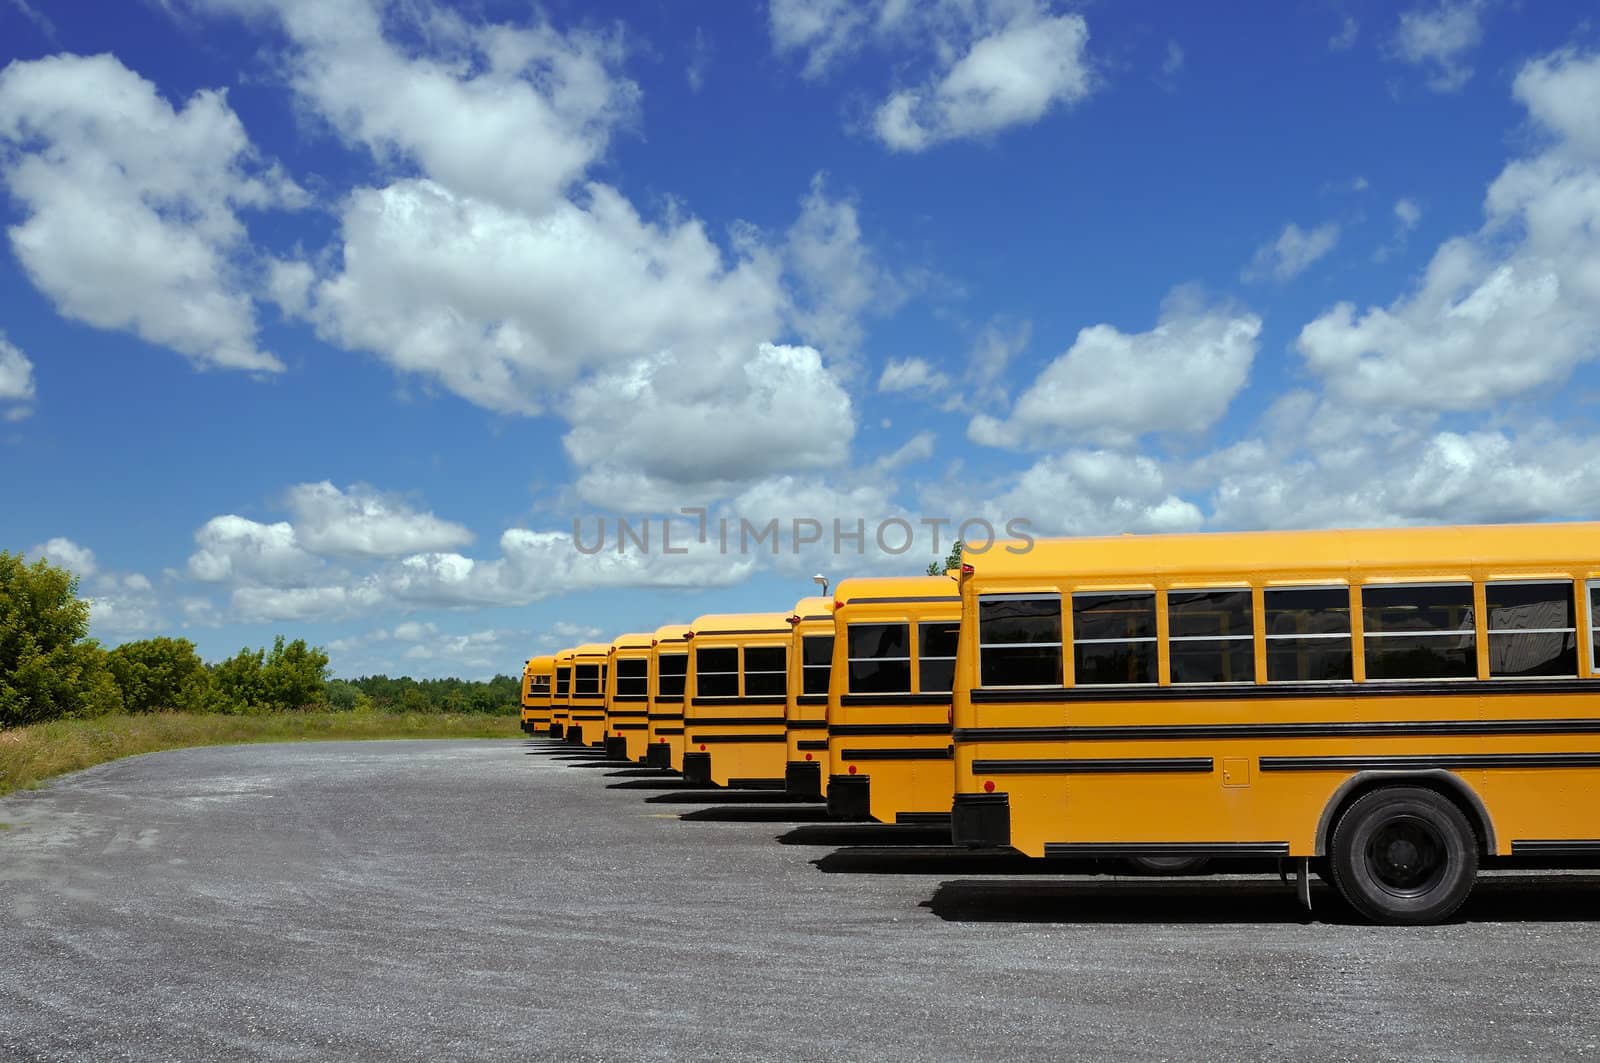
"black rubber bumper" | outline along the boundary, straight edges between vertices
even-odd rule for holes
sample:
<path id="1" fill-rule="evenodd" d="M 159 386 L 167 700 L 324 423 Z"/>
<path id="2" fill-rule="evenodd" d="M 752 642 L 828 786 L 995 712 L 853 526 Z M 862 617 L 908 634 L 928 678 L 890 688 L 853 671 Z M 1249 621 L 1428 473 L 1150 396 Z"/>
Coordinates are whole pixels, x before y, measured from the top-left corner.
<path id="1" fill-rule="evenodd" d="M 520 724 L 521 729 L 525 734 L 532 735 L 535 733 L 533 721 L 528 719 L 523 719 Z"/>
<path id="2" fill-rule="evenodd" d="M 647 746 L 644 762 L 647 767 L 670 770 L 670 746 L 665 741 Z"/>
<path id="3" fill-rule="evenodd" d="M 818 798 L 822 795 L 821 782 L 821 763 L 814 761 L 789 761 L 786 766 L 785 777 L 785 790 L 788 795 L 799 798 Z"/>
<path id="4" fill-rule="evenodd" d="M 549 729 L 549 735 L 553 738 L 563 738 L 564 725 L 559 722 L 552 722 Z"/>
<path id="5" fill-rule="evenodd" d="M 582 727 L 569 724 L 564 734 L 564 738 L 567 743 L 581 746 L 583 743 L 583 731 Z"/>
<path id="6" fill-rule="evenodd" d="M 625 737 L 617 736 L 610 736 L 605 739 L 605 755 L 608 760 L 627 760 L 627 741 Z"/>
<path id="7" fill-rule="evenodd" d="M 1006 793 L 959 793 L 954 796 L 951 818 L 952 844 L 973 848 L 1008 848 L 1011 843 L 1009 797 Z"/>
<path id="8" fill-rule="evenodd" d="M 827 810 L 830 818 L 851 821 L 868 821 L 872 819 L 870 812 L 870 777 L 863 775 L 835 775 L 829 777 L 827 800 Z"/>
<path id="9" fill-rule="evenodd" d="M 682 776 L 685 782 L 692 785 L 707 786 L 712 784 L 711 769 L 711 754 L 707 752 L 693 752 L 685 754 L 683 771 Z"/>

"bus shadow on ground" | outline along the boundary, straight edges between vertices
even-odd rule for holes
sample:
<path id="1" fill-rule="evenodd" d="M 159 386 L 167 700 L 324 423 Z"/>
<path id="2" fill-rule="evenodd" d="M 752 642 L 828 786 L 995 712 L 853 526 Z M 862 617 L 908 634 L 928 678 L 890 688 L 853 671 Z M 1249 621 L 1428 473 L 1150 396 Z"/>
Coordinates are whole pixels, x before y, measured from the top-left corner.
<path id="1" fill-rule="evenodd" d="M 1082 870 L 1075 861 L 1069 868 L 1064 861 L 1046 861 L 1030 858 L 1010 850 L 976 850 L 947 845 L 910 843 L 898 845 L 857 845 L 845 847 L 810 861 L 819 871 L 836 874 L 911 875 L 941 875 L 961 873 L 1002 875 L 1061 874 Z"/>
<path id="2" fill-rule="evenodd" d="M 602 759 L 591 759 L 584 762 L 569 763 L 568 767 L 581 768 L 605 768 L 614 770 L 632 767 L 632 762 L 624 760 Z"/>
<path id="3" fill-rule="evenodd" d="M 702 785 L 686 782 L 674 776 L 664 775 L 655 779 L 638 778 L 607 784 L 607 789 L 614 790 L 657 791 L 692 791 L 698 793 L 705 791 Z"/>
<path id="4" fill-rule="evenodd" d="M 869 845 L 874 846 L 896 846 L 909 845 L 932 846 L 947 843 L 951 835 L 949 826 L 906 825 L 874 823 L 833 822 L 798 827 L 778 837 L 778 843 L 788 845 L 838 847 Z"/>
<path id="5" fill-rule="evenodd" d="M 1312 911 L 1308 914 L 1299 904 L 1293 889 L 1275 879 L 1247 880 L 1172 879 L 1055 881 L 957 880 L 944 882 L 922 906 L 945 921 L 1080 924 L 1126 923 L 1145 924 L 1322 923 L 1341 925 L 1365 923 L 1328 886 L 1316 881 L 1311 889 Z M 1501 875 L 1483 878 L 1450 923 L 1538 923 L 1595 922 L 1600 916 L 1600 875 Z"/>
<path id="6" fill-rule="evenodd" d="M 790 797 L 784 793 L 758 789 L 746 790 L 731 790 L 707 789 L 703 787 L 672 793 L 664 793 L 646 799 L 651 803 L 719 804 L 804 805 L 819 806 L 820 801 L 810 798 Z"/>
<path id="7" fill-rule="evenodd" d="M 680 814 L 679 819 L 688 822 L 803 823 L 813 823 L 827 820 L 826 808 L 793 805 L 772 807 L 768 806 L 745 806 L 735 805 L 730 807 L 717 807 L 700 809 Z"/>
<path id="8" fill-rule="evenodd" d="M 658 768 L 647 768 L 635 766 L 630 766 L 629 768 L 608 773 L 606 778 L 639 778 L 660 779 L 677 778 Z"/>

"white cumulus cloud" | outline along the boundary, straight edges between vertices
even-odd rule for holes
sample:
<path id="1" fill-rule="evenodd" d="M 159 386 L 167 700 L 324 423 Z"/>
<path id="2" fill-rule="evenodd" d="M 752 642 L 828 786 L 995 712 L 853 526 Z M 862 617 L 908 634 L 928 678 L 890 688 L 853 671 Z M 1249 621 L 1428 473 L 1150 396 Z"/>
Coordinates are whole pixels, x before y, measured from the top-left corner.
<path id="1" fill-rule="evenodd" d="M 1527 64 L 1515 81 L 1515 93 L 1551 140 L 1544 151 L 1510 162 L 1489 187 L 1484 202 L 1485 223 L 1478 232 L 1444 241 L 1409 292 L 1386 306 L 1359 310 L 1350 302 L 1337 304 L 1301 329 L 1297 344 L 1307 363 L 1339 395 L 1357 403 L 1448 410 L 1475 410 L 1565 378 L 1575 366 L 1600 355 L 1600 155 L 1592 133 L 1572 112 L 1568 101 L 1600 94 L 1600 57 L 1565 52 Z"/>
<path id="2" fill-rule="evenodd" d="M 1429 70 L 1428 86 L 1435 91 L 1443 93 L 1458 91 L 1471 77 L 1474 71 L 1468 61 L 1471 52 L 1481 43 L 1483 32 L 1481 17 L 1485 4 L 1480 0 L 1443 0 L 1435 5 L 1417 8 L 1401 14 L 1395 34 L 1394 45 L 1398 58 Z"/>
<path id="3" fill-rule="evenodd" d="M 43 543 L 35 545 L 26 552 L 26 556 L 37 558 L 42 557 L 53 565 L 67 569 L 82 579 L 86 579 L 96 574 L 99 569 L 93 550 L 64 537 L 54 537 Z"/>
<path id="4" fill-rule="evenodd" d="M 286 521 L 266 524 L 230 514 L 212 518 L 194 534 L 198 549 L 188 558 L 187 571 L 192 578 L 206 582 L 243 582 L 272 587 L 289 587 L 302 584 L 316 573 L 323 563 L 299 543 L 292 525 Z"/>
<path id="5" fill-rule="evenodd" d="M 64 316 L 104 329 L 129 330 L 150 343 L 174 348 L 199 366 L 267 371 L 282 369 L 280 361 L 257 345 L 255 309 L 244 274 L 252 253 L 239 210 L 299 205 L 304 195 L 289 179 L 259 162 L 239 120 L 220 91 L 203 89 L 178 108 L 161 98 L 154 85 L 109 56 L 63 56 L 13 63 L 0 72 L 0 144 L 7 148 L 0 170 L 25 219 L 8 230 L 12 247 L 32 282 Z"/>
<path id="6" fill-rule="evenodd" d="M 31 413 L 31 404 L 36 397 L 36 387 L 33 362 L 0 331 L 0 416 L 8 420 L 19 420 Z"/>
<path id="7" fill-rule="evenodd" d="M 419 513 L 398 497 L 387 495 L 367 485 L 357 484 L 344 491 L 327 481 L 294 485 L 285 496 L 298 542 L 315 554 L 373 558 L 398 557 L 418 552 L 454 549 L 472 541 L 472 533 L 460 524 L 436 517 L 433 513 Z"/>
<path id="8" fill-rule="evenodd" d="M 1269 278 L 1282 282 L 1299 275 L 1334 249 L 1339 239 L 1340 229 L 1338 223 L 1328 222 L 1306 230 L 1291 222 L 1284 228 L 1277 238 L 1259 247 L 1244 274 L 1246 279 L 1262 279 Z"/>
<path id="9" fill-rule="evenodd" d="M 978 443 L 995 446 L 1044 445 L 1064 439 L 1082 439 L 1120 446 L 1150 433 L 1203 431 L 1219 420 L 1247 381 L 1263 323 L 1258 316 L 1224 306 L 1200 307 L 1184 292 L 1170 298 L 1155 329 L 1131 335 L 1105 323 L 1082 329 L 1072 347 L 1056 358 L 1018 398 L 1008 419 L 979 414 L 969 423 L 968 436 Z"/>

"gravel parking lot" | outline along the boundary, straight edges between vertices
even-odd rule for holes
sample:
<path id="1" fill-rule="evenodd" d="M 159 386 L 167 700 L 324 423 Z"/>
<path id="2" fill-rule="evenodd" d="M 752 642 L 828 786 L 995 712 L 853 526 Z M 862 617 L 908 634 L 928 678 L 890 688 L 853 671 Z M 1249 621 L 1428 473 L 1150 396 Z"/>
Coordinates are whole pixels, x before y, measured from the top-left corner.
<path id="1" fill-rule="evenodd" d="M 178 751 L 114 762 L 0 801 L 0 1057 L 9 1059 L 382 1058 L 744 1059 L 1257 1058 L 1439 1058 L 1600 1057 L 1600 874 L 1505 875 L 1485 882 L 1454 925 L 1402 930 L 1308 920 L 1273 877 L 1162 881 L 1033 874 L 1021 860 L 944 851 L 934 833 L 826 825 L 816 805 L 783 804 L 764 794 L 705 795 L 541 741 L 271 744 Z"/>

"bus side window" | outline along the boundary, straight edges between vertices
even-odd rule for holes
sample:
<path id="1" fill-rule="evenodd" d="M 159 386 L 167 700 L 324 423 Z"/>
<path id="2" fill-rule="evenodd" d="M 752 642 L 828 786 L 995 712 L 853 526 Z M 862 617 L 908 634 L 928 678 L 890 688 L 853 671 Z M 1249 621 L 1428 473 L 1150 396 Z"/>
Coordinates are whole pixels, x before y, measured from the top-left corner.
<path id="1" fill-rule="evenodd" d="M 1075 675 L 1077 685 L 1155 684 L 1158 677 L 1155 592 L 1078 592 L 1072 596 Z"/>
<path id="2" fill-rule="evenodd" d="M 744 692 L 746 696 L 784 696 L 787 689 L 787 648 L 782 646 L 746 646 L 744 650 Z"/>
<path id="3" fill-rule="evenodd" d="M 573 692 L 575 696 L 586 697 L 600 696 L 602 690 L 601 669 L 599 665 L 585 665 L 581 664 L 575 666 L 574 688 Z"/>
<path id="4" fill-rule="evenodd" d="M 1578 675 L 1576 614 L 1573 584 L 1569 581 L 1508 582 L 1486 582 L 1490 677 L 1574 676 Z"/>
<path id="5" fill-rule="evenodd" d="M 979 684 L 984 687 L 1033 686 L 1060 686 L 1063 682 L 1063 642 L 1061 600 L 1058 595 L 980 595 L 978 637 L 980 664 Z"/>
<path id="6" fill-rule="evenodd" d="M 952 691 L 960 626 L 959 621 L 943 622 L 925 622 L 918 623 L 919 691 L 926 693 L 946 693 Z"/>
<path id="7" fill-rule="evenodd" d="M 1168 593 L 1169 656 L 1172 683 L 1238 683 L 1255 682 L 1252 593 L 1247 587 L 1213 590 L 1175 590 Z"/>
<path id="8" fill-rule="evenodd" d="M 1473 615 L 1473 589 L 1471 583 L 1370 585 L 1361 588 L 1366 672 L 1368 679 L 1475 678 L 1477 674 L 1475 625 Z"/>
<path id="9" fill-rule="evenodd" d="M 834 635 L 808 635 L 802 637 L 802 677 L 804 694 L 827 694 L 831 669 Z"/>
<path id="10" fill-rule="evenodd" d="M 695 655 L 696 686 L 695 697 L 738 697 L 738 648 L 734 646 L 720 647 L 696 647 L 693 651 Z"/>
<path id="11" fill-rule="evenodd" d="M 570 668 L 562 668 L 557 670 L 556 677 L 556 690 L 557 696 L 565 697 L 569 695 L 570 675 Z"/>
<path id="12" fill-rule="evenodd" d="M 667 654 L 663 653 L 658 655 L 658 666 L 657 693 L 660 698 L 681 698 L 684 692 L 687 664 L 687 653 Z"/>
<path id="13" fill-rule="evenodd" d="M 853 693 L 911 693 L 911 671 L 908 624 L 895 624 L 851 624 L 847 626 L 848 692 Z"/>
<path id="14" fill-rule="evenodd" d="M 636 697 L 648 696 L 648 659 L 643 657 L 621 658 L 616 663 L 617 696 Z"/>
<path id="15" fill-rule="evenodd" d="M 1353 678 L 1352 664 L 1353 660 L 1349 588 L 1343 586 L 1322 587 L 1267 588 L 1264 592 L 1267 650 L 1267 677 L 1269 682 L 1349 681 Z"/>

